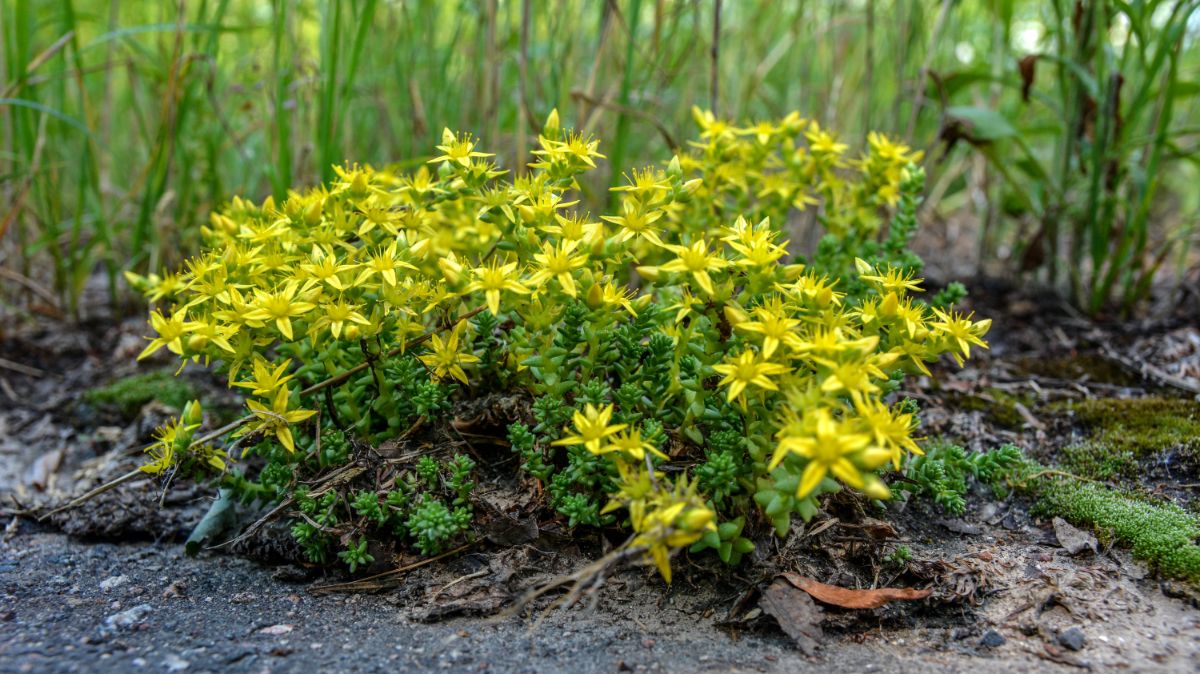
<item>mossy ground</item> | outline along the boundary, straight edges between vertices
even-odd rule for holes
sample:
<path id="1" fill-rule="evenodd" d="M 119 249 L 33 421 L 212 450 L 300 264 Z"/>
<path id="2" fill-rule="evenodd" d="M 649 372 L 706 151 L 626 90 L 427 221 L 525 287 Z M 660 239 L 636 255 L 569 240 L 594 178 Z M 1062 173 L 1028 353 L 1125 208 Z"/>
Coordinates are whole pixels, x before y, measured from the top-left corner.
<path id="1" fill-rule="evenodd" d="M 197 396 L 197 388 L 185 379 L 177 378 L 169 371 L 158 371 L 145 374 L 140 374 L 118 379 L 106 385 L 88 390 L 84 395 L 84 400 L 93 405 L 114 407 L 123 415 L 128 417 L 136 414 L 141 407 L 153 400 L 180 411 L 186 403 Z"/>
<path id="2" fill-rule="evenodd" d="M 1023 405 L 1029 411 L 1037 403 L 1033 395 L 1020 395 L 996 388 L 987 388 L 977 394 L 971 395 L 956 395 L 953 400 L 956 409 L 982 412 L 992 421 L 1007 428 L 1021 428 L 1029 419 L 1019 411 L 1017 404 Z"/>
<path id="3" fill-rule="evenodd" d="M 1057 410 L 1073 417 L 1074 421 L 1087 432 L 1091 441 L 1118 451 L 1130 451 L 1140 458 L 1156 452 L 1171 450 L 1183 450 L 1190 453 L 1200 449 L 1200 402 L 1177 398 L 1150 397 L 1129 399 L 1091 399 L 1059 404 Z"/>
<path id="4" fill-rule="evenodd" d="M 1105 541 L 1125 546 L 1163 575 L 1200 585 L 1200 549 L 1195 540 L 1200 537 L 1200 517 L 1184 508 L 1195 504 L 1172 502 L 1159 494 L 1160 480 L 1149 480 L 1148 469 L 1162 462 L 1162 456 L 1193 458 L 1200 449 L 1200 403 L 1191 400 L 1159 397 L 1127 399 L 1091 399 L 1057 404 L 1049 407 L 1056 415 L 1075 426 L 1085 439 L 1060 449 L 1056 457 L 1062 469 L 1079 477 L 1044 480 L 1034 488 L 1039 499 L 1034 512 L 1048 517 L 1059 516 L 1095 531 Z"/>
<path id="5" fill-rule="evenodd" d="M 1137 494 L 1124 492 L 1096 483 L 1066 478 L 1047 482 L 1038 489 L 1039 500 L 1034 512 L 1048 516 L 1058 516 L 1093 529 L 1105 543 L 1117 543 L 1129 547 L 1135 556 L 1147 562 L 1164 576 L 1200 584 L 1200 547 L 1195 542 L 1200 536 L 1200 518 L 1173 504 L 1151 501 Z"/>

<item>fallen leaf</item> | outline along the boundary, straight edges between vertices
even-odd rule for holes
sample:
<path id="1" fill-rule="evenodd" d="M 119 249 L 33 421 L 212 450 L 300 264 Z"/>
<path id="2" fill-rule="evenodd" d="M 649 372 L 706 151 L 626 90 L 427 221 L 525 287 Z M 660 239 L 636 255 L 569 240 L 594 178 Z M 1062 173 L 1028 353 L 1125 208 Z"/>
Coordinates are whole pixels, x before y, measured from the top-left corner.
<path id="1" fill-rule="evenodd" d="M 1086 550 L 1096 553 L 1098 549 L 1097 539 L 1091 534 L 1075 527 L 1060 517 L 1056 517 L 1052 520 L 1057 542 L 1070 554 L 1074 556 Z"/>
<path id="2" fill-rule="evenodd" d="M 807 593 L 817 600 L 827 604 L 849 609 L 875 609 L 891 601 L 904 600 L 908 601 L 924 599 L 932 593 L 930 589 L 919 590 L 910 588 L 899 588 L 851 589 L 822 583 L 796 573 L 786 573 L 780 575 L 795 587 Z"/>
<path id="3" fill-rule="evenodd" d="M 820 625 L 823 615 L 822 610 L 809 595 L 793 586 L 789 581 L 780 577 L 775 579 L 760 597 L 759 606 L 764 612 L 773 617 L 784 631 L 795 643 L 805 655 L 814 655 L 823 638 L 823 632 Z"/>

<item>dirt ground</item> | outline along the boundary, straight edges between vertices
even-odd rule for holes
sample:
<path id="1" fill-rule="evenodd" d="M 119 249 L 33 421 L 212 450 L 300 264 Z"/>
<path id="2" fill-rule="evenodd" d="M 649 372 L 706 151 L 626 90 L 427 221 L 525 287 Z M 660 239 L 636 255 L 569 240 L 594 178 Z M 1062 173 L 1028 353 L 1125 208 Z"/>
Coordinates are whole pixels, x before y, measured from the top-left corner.
<path id="1" fill-rule="evenodd" d="M 169 411 L 152 400 L 127 417 L 82 401 L 81 391 L 132 373 L 143 323 L 101 320 L 71 330 L 45 323 L 0 336 L 0 357 L 25 368 L 0 367 L 0 507 L 9 509 L 0 550 L 0 672 L 189 671 L 271 672 L 310 671 L 682 672 L 869 671 L 874 672 L 1195 671 L 1200 658 L 1200 614 L 1191 588 L 1157 578 L 1118 547 L 1069 553 L 1053 523 L 1033 519 L 1026 498 L 973 493 L 963 518 L 948 518 L 929 503 L 894 504 L 885 512 L 863 513 L 835 499 L 808 525 L 796 522 L 787 543 L 761 539 L 757 557 L 730 571 L 706 556 L 679 557 L 670 588 L 646 567 L 622 567 L 598 591 L 572 608 L 547 611 L 544 600 L 511 617 L 502 610 L 529 588 L 579 567 L 605 549 L 602 536 L 569 543 L 554 522 L 540 521 L 533 539 L 506 546 L 484 541 L 455 557 L 377 582 L 370 591 L 332 592 L 320 588 L 347 580 L 285 562 L 287 550 L 261 541 L 249 557 L 209 551 L 187 558 L 180 543 L 207 508 L 213 495 L 194 485 L 177 485 L 161 499 L 145 481 L 114 490 L 73 515 L 42 523 L 10 514 L 79 492 L 136 465 L 137 449 Z M 981 296 L 980 313 L 997 317 L 991 351 L 961 370 L 943 367 L 935 380 L 915 380 L 907 391 L 922 402 L 926 434 L 944 434 L 975 450 L 1013 441 L 1038 459 L 1050 460 L 1082 431 L 1054 413 L 1053 403 L 1067 399 L 1189 396 L 1175 384 L 1194 380 L 1200 345 L 1193 318 L 1174 316 L 1112 328 L 1071 317 L 1035 298 L 1007 293 Z M 856 612 L 824 606 L 813 650 L 801 650 L 759 606 L 759 594 L 780 571 L 848 587 L 928 587 L 930 598 Z M 1192 508 L 1185 485 L 1199 481 L 1195 465 L 1184 462 L 1145 477 Z M 893 566 L 880 562 L 882 551 L 909 547 L 913 559 Z M 219 401 L 229 394 L 197 373 L 183 373 Z"/>

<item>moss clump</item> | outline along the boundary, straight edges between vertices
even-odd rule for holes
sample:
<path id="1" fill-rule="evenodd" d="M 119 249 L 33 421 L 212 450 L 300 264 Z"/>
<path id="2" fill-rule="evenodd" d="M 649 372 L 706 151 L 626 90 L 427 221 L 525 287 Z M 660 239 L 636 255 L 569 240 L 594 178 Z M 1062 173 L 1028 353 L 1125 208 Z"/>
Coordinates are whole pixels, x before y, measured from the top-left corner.
<path id="1" fill-rule="evenodd" d="M 1026 357 L 1018 360 L 1017 365 L 1022 373 L 1074 382 L 1083 380 L 1125 386 L 1136 386 L 1142 383 L 1141 379 L 1128 371 L 1114 361 L 1097 354 L 1079 353 L 1061 357 Z"/>
<path id="2" fill-rule="evenodd" d="M 84 399 L 92 405 L 114 407 L 126 416 L 133 416 L 148 402 L 155 400 L 169 407 L 179 410 L 190 400 L 197 397 L 196 389 L 191 383 L 177 378 L 165 370 L 151 373 L 131 376 L 119 379 L 104 386 L 88 390 L 84 395 Z"/>
<path id="3" fill-rule="evenodd" d="M 1072 479 L 1061 479 L 1045 483 L 1039 490 L 1039 501 L 1034 511 L 1044 516 L 1062 516 L 1078 525 L 1092 528 L 1106 542 L 1117 542 L 1131 548 L 1134 556 L 1147 562 L 1162 575 L 1194 583 L 1200 583 L 1200 547 L 1194 543 L 1200 535 L 1200 518 L 1172 504 L 1148 502 L 1094 483 L 1087 483 Z"/>
<path id="4" fill-rule="evenodd" d="M 1022 404 L 1029 410 L 1034 403 L 1034 399 L 1030 396 L 1015 395 L 1009 392 L 994 388 L 988 388 L 976 395 L 966 395 L 958 396 L 954 402 L 955 406 L 959 409 L 983 412 L 996 423 L 1009 428 L 1020 428 L 1028 421 L 1017 409 L 1017 404 Z"/>
<path id="5" fill-rule="evenodd" d="M 1094 399 L 1064 404 L 1064 410 L 1072 412 L 1078 422 L 1091 430 L 1091 441 L 1119 451 L 1128 451 L 1140 456 L 1169 449 L 1200 450 L 1200 402 L 1190 400 L 1154 397 L 1133 399 Z"/>
<path id="6" fill-rule="evenodd" d="M 1098 480 L 1112 480 L 1118 478 L 1138 479 L 1138 467 L 1137 458 L 1132 451 L 1116 449 L 1107 444 L 1092 442 L 1085 442 L 1081 444 L 1069 446 L 1063 449 L 1060 456 L 1061 464 L 1065 470 L 1086 478 Z"/>

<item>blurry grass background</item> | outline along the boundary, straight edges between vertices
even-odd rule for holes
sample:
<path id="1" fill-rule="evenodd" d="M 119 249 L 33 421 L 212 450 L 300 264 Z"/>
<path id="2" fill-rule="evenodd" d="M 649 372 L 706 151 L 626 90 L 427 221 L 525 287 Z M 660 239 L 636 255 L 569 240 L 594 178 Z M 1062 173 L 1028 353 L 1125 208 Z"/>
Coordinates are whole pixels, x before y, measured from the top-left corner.
<path id="1" fill-rule="evenodd" d="M 1178 279 L 1191 273 L 1200 179 L 1200 0 L 161 0 L 0 0 L 0 312 L 21 313 L 32 307 L 78 317 L 82 290 L 98 274 L 104 275 L 109 302 L 121 298 L 120 270 L 158 270 L 196 249 L 199 223 L 234 194 L 260 199 L 328 179 L 336 162 L 417 164 L 428 156 L 443 126 L 474 132 L 507 168 L 522 166 L 544 115 L 557 106 L 566 122 L 599 137 L 609 161 L 587 196 L 593 209 L 604 205 L 605 187 L 633 165 L 662 160 L 692 133 L 691 106 L 714 107 L 722 117 L 744 122 L 799 111 L 856 145 L 874 128 L 928 150 L 930 197 L 925 213 L 961 269 L 1022 274 L 1059 286 L 1084 308 L 1131 307 L 1156 277 Z"/>

